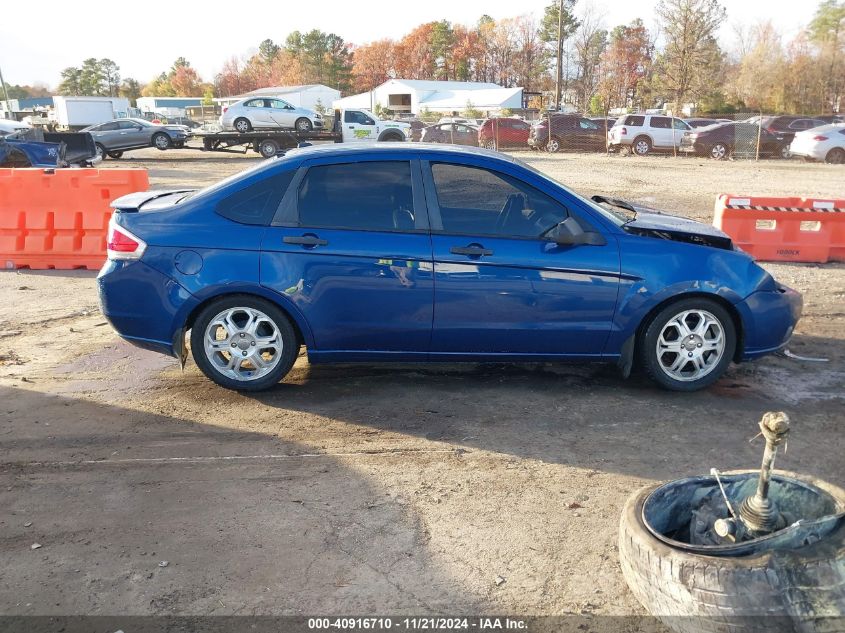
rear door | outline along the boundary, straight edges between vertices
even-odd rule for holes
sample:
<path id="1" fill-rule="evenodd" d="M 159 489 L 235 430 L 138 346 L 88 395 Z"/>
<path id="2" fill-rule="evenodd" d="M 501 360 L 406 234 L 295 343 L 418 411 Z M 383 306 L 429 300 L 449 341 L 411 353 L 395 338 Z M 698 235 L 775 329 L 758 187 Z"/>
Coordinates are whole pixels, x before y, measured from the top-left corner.
<path id="1" fill-rule="evenodd" d="M 671 123 L 671 118 L 662 116 L 651 116 L 649 122 L 649 131 L 654 147 L 664 148 L 671 147 L 673 142 Z"/>
<path id="2" fill-rule="evenodd" d="M 244 105 L 244 111 L 250 121 L 254 127 L 267 127 L 273 125 L 268 114 L 268 108 L 265 108 L 265 100 L 261 98 L 248 100 Z"/>
<path id="3" fill-rule="evenodd" d="M 431 216 L 435 282 L 435 306 L 431 353 L 466 360 L 502 355 L 530 358 L 566 356 L 579 357 L 600 357 L 611 329 L 617 294 L 620 268 L 617 242 L 611 235 L 602 246 L 560 246 L 544 237 L 544 233 L 571 215 L 587 230 L 595 229 L 571 206 L 534 184 L 502 172 L 478 166 L 467 159 L 456 157 L 441 161 L 421 161 Z"/>
<path id="4" fill-rule="evenodd" d="M 263 239 L 261 262 L 261 283 L 292 300 L 304 316 L 312 332 L 315 344 L 308 355 L 314 359 L 355 360 L 375 357 L 423 361 L 429 349 L 433 309 L 433 289 L 431 245 L 419 164 L 417 160 L 394 159 L 384 151 L 375 161 L 372 156 L 358 156 L 341 163 L 337 156 L 310 160 L 299 169 Z"/>

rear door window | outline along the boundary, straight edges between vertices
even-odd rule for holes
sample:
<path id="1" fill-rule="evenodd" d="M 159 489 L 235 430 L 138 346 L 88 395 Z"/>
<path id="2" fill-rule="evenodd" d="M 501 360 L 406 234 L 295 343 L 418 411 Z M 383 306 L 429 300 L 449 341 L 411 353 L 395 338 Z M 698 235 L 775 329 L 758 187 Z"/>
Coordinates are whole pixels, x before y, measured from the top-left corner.
<path id="1" fill-rule="evenodd" d="M 409 161 L 379 161 L 375 162 L 347 163 L 314 166 L 309 168 L 299 188 L 297 202 L 299 225 L 305 227 L 377 231 L 412 231 L 415 227 L 415 214 L 412 191 L 410 165 Z"/>
<path id="2" fill-rule="evenodd" d="M 671 119 L 667 117 L 653 116 L 650 120 L 650 127 L 660 129 L 670 129 L 671 125 Z"/>
<path id="3" fill-rule="evenodd" d="M 639 127 L 643 126 L 645 121 L 645 117 L 641 115 L 630 115 L 623 119 L 625 125 L 630 126 Z"/>

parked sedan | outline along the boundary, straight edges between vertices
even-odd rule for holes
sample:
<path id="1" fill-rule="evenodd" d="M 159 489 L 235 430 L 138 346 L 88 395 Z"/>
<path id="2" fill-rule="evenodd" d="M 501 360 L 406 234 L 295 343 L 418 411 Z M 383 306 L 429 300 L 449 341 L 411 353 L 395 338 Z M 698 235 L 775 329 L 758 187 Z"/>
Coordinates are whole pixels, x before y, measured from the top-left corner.
<path id="1" fill-rule="evenodd" d="M 479 129 L 478 136 L 478 145 L 490 149 L 497 149 L 507 147 L 518 147 L 525 148 L 530 134 L 531 126 L 526 122 L 518 118 L 501 117 L 486 120 Z"/>
<path id="2" fill-rule="evenodd" d="M 845 163 L 845 123 L 837 123 L 818 127 L 795 134 L 794 138 L 790 146 L 791 155 L 802 157 L 809 160 L 824 161 L 828 163 L 839 164 Z"/>
<path id="3" fill-rule="evenodd" d="M 626 376 L 635 364 L 665 388 L 689 392 L 714 383 L 733 361 L 750 360 L 784 348 L 802 311 L 801 295 L 783 286 L 715 227 L 602 197 L 587 200 L 519 160 L 480 148 L 389 143 L 312 146 L 293 150 L 199 192 L 138 192 L 116 200 L 107 239 L 108 259 L 97 277 L 102 312 L 121 336 L 139 346 L 184 359 L 188 332 L 193 359 L 208 378 L 227 388 L 252 391 L 271 388 L 288 373 L 304 344 L 310 362 L 597 361 L 615 363 Z"/>
<path id="4" fill-rule="evenodd" d="M 730 119 L 723 119 L 701 118 L 688 118 L 682 120 L 692 128 L 697 128 L 706 127 L 720 123 L 730 122 Z"/>
<path id="5" fill-rule="evenodd" d="M 312 110 L 295 106 L 279 98 L 262 97 L 244 99 L 224 108 L 219 122 L 224 130 L 232 130 L 243 133 L 249 132 L 255 129 L 293 129 L 299 132 L 304 133 L 323 129 L 324 123 L 322 115 Z"/>
<path id="6" fill-rule="evenodd" d="M 740 122 L 729 122 L 701 128 L 684 133 L 679 146 L 680 151 L 713 158 L 719 160 L 728 158 L 736 154 L 755 155 L 759 136 L 760 156 L 781 157 L 789 144 L 784 135 L 771 133 L 757 125 Z"/>
<path id="7" fill-rule="evenodd" d="M 423 129 L 421 137 L 421 142 L 442 143 L 447 143 L 459 145 L 467 145 L 478 146 L 478 130 L 471 126 L 459 123 L 444 123 L 430 126 Z"/>
<path id="8" fill-rule="evenodd" d="M 538 121 L 532 125 L 527 144 L 533 149 L 544 149 L 552 153 L 564 150 L 579 150 L 604 151 L 606 147 L 606 137 L 604 127 L 586 118 L 576 115 L 554 114 Z"/>
<path id="9" fill-rule="evenodd" d="M 108 156 L 117 160 L 123 155 L 124 151 L 149 147 L 154 147 L 160 150 L 183 147 L 190 136 L 189 130 L 183 126 L 175 125 L 155 125 L 143 119 L 133 118 L 123 118 L 85 128 L 82 132 L 89 132 L 94 139 L 99 157 L 103 159 Z"/>

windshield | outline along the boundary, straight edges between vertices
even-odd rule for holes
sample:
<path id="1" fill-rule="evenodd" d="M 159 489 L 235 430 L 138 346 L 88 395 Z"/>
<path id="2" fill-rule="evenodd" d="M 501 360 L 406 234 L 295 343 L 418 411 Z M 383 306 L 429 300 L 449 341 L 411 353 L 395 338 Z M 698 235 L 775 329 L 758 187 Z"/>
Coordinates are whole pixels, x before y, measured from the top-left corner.
<path id="1" fill-rule="evenodd" d="M 549 182 L 563 189 L 569 194 L 576 198 L 597 212 L 603 217 L 619 228 L 632 218 L 631 213 L 620 209 L 611 210 L 600 205 L 591 200 L 576 193 L 560 182 L 519 159 L 513 158 L 514 162 L 527 169 L 536 175 Z"/>

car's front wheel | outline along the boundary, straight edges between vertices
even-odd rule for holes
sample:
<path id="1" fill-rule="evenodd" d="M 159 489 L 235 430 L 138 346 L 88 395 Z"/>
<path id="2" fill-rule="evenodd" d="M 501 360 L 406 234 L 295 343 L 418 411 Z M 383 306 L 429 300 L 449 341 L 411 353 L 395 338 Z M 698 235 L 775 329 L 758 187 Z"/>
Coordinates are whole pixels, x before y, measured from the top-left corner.
<path id="1" fill-rule="evenodd" d="M 169 149 L 172 145 L 172 140 L 166 133 L 160 132 L 153 135 L 152 140 L 152 145 L 156 148 L 163 151 Z"/>
<path id="2" fill-rule="evenodd" d="M 295 128 L 297 132 L 304 133 L 310 133 L 313 129 L 313 124 L 308 118 L 302 117 L 297 119 L 295 123 Z"/>
<path id="3" fill-rule="evenodd" d="M 674 302 L 657 313 L 646 325 L 639 342 L 640 361 L 647 374 L 660 385 L 668 389 L 678 391 L 695 391 L 710 385 L 720 378 L 731 362 L 736 347 L 737 335 L 732 317 L 722 305 L 711 299 L 695 297 Z"/>
<path id="4" fill-rule="evenodd" d="M 229 389 L 245 391 L 260 391 L 270 388 L 276 384 L 289 372 L 297 357 L 299 344 L 293 327 L 284 312 L 269 301 L 257 297 L 240 295 L 220 299 L 206 306 L 194 321 L 191 332 L 191 347 L 194 360 L 203 373 L 214 382 Z"/>

